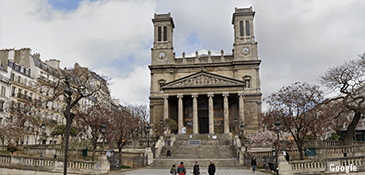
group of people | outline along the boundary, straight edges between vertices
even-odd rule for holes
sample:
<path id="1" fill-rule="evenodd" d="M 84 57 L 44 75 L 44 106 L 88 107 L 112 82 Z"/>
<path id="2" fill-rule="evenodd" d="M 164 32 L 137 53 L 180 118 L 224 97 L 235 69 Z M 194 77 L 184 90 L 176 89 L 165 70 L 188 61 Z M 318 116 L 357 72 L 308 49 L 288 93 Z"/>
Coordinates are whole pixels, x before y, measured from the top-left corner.
<path id="1" fill-rule="evenodd" d="M 186 169 L 183 163 L 184 162 L 180 162 L 180 164 L 177 169 L 175 166 L 175 165 L 176 164 L 172 165 L 172 167 L 170 171 L 171 175 L 177 175 L 175 174 L 181 175 L 185 175 L 186 173 Z M 215 165 L 214 164 L 212 160 L 210 160 L 210 164 L 208 168 L 208 174 L 210 175 L 214 175 L 216 171 Z M 200 173 L 200 169 L 197 161 L 195 161 L 193 169 L 193 174 L 195 175 L 199 175 Z"/>

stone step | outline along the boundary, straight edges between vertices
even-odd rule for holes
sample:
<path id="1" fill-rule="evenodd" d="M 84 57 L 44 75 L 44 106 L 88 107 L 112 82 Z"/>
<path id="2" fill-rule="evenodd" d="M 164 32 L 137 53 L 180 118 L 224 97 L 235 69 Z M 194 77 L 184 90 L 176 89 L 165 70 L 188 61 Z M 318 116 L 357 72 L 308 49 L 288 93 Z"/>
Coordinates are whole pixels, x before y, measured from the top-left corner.
<path id="1" fill-rule="evenodd" d="M 232 145 L 232 141 L 230 140 L 200 140 L 200 145 Z M 190 146 L 189 144 L 189 140 L 181 140 L 176 140 L 174 143 L 174 147 L 175 145 L 184 146 Z M 195 139 L 190 139 L 190 140 L 194 140 Z"/>
<path id="2" fill-rule="evenodd" d="M 167 151 L 169 150 L 171 151 L 171 158 L 182 159 L 195 158 L 204 159 L 229 159 L 236 156 L 234 149 L 234 147 L 225 145 L 226 146 L 216 145 L 211 145 L 209 146 L 181 146 L 165 147 L 162 149 L 160 158 L 170 158 L 170 157 L 166 157 L 167 155 Z"/>
<path id="3" fill-rule="evenodd" d="M 210 159 L 155 159 L 151 165 L 148 167 L 155 168 L 171 168 L 174 163 L 176 167 L 179 166 L 181 161 L 184 162 L 184 166 L 187 168 L 191 168 L 194 166 L 194 162 L 197 161 L 199 165 L 200 169 L 207 168 L 209 168 L 208 167 L 210 163 Z M 213 161 L 216 167 L 242 167 L 244 166 L 240 165 L 237 159 L 213 159 Z"/>
<path id="4" fill-rule="evenodd" d="M 180 135 L 175 135 L 177 141 L 178 140 L 230 140 L 232 138 L 231 135 L 227 134 L 191 134 L 193 135 L 186 134 L 182 134 Z"/>

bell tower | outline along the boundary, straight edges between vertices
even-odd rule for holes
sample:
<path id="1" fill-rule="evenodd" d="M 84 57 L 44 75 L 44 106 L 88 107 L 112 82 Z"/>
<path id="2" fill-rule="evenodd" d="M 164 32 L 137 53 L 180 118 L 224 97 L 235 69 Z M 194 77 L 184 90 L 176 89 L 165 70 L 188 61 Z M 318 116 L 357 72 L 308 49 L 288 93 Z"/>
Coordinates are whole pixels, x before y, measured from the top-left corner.
<path id="1" fill-rule="evenodd" d="M 174 63 L 173 42 L 173 35 L 174 23 L 170 13 L 166 14 L 158 14 L 154 13 L 154 17 L 152 20 L 154 24 L 154 41 L 152 50 L 151 61 L 151 65 L 155 65 L 170 64 Z"/>
<path id="2" fill-rule="evenodd" d="M 234 59 L 235 61 L 239 61 L 258 60 L 257 47 L 257 42 L 255 41 L 253 20 L 255 13 L 252 9 L 252 5 L 250 8 L 235 8 L 235 13 L 234 11 L 232 19 L 232 23 L 234 26 L 234 45 L 233 43 L 234 51 Z"/>

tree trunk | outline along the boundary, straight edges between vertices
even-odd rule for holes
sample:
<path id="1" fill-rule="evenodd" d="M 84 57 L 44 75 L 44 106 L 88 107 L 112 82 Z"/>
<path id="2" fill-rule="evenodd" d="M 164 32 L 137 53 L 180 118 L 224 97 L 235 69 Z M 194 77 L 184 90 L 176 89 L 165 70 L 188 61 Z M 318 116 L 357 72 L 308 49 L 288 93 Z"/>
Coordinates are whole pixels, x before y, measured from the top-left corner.
<path id="1" fill-rule="evenodd" d="M 120 164 L 119 169 L 122 165 L 122 148 L 121 144 L 118 143 L 119 157 L 119 166 Z"/>
<path id="2" fill-rule="evenodd" d="M 353 119 L 349 126 L 347 127 L 347 131 L 345 133 L 343 137 L 344 137 L 344 145 L 350 145 L 353 139 L 354 133 L 357 125 L 361 117 L 361 112 L 357 111 L 356 111 Z"/>
<path id="3" fill-rule="evenodd" d="M 300 160 L 304 160 L 303 150 L 302 146 L 298 146 L 299 151 L 300 155 Z"/>
<path id="4" fill-rule="evenodd" d="M 92 161 L 94 161 L 94 158 L 97 145 L 97 139 L 96 142 L 93 143 L 93 150 L 92 157 Z"/>

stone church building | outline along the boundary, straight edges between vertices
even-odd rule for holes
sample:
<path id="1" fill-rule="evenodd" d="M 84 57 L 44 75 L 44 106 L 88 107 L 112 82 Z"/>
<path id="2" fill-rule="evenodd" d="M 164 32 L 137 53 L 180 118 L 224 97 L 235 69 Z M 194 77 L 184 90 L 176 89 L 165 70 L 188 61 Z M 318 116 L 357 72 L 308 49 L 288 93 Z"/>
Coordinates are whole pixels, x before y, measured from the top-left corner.
<path id="1" fill-rule="evenodd" d="M 223 51 L 198 50 L 194 53 L 188 54 L 182 53 L 182 56 L 175 56 L 173 48 L 173 32 L 175 25 L 170 13 L 166 14 L 155 14 L 152 20 L 154 25 L 154 40 L 151 57 L 151 64 L 149 68 L 151 72 L 150 107 L 150 119 L 152 124 L 159 124 L 161 118 L 165 119 L 169 118 L 176 121 L 178 125 L 177 131 L 171 131 L 180 134 L 205 134 L 229 133 L 233 130 L 237 131 L 242 120 L 245 125 L 245 136 L 257 132 L 258 126 L 258 116 L 261 111 L 261 95 L 259 71 L 259 67 L 261 62 L 258 58 L 257 47 L 257 43 L 255 40 L 253 20 L 255 13 L 251 8 L 235 8 L 232 18 L 232 22 L 234 33 L 234 40 L 232 54 L 227 54 Z"/>

